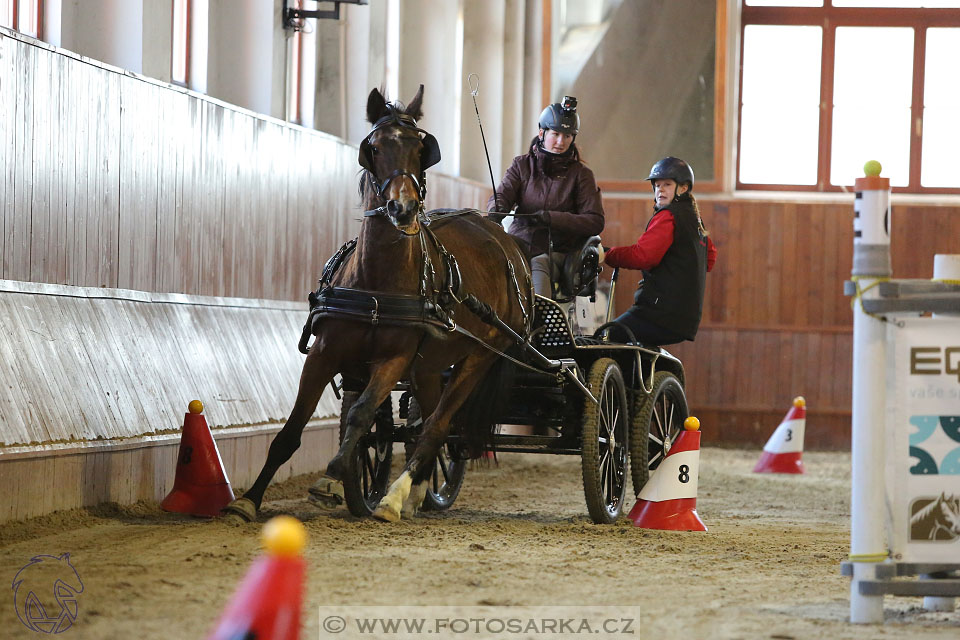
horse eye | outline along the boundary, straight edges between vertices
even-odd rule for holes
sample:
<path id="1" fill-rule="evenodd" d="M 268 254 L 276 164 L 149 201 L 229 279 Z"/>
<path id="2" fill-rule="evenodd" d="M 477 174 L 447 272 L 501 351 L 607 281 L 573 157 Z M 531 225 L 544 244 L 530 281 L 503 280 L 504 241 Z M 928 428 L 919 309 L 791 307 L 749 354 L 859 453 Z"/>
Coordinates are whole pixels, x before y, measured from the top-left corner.
<path id="1" fill-rule="evenodd" d="M 375 155 L 379 154 L 379 149 L 376 147 L 371 145 L 370 148 L 372 154 Z"/>

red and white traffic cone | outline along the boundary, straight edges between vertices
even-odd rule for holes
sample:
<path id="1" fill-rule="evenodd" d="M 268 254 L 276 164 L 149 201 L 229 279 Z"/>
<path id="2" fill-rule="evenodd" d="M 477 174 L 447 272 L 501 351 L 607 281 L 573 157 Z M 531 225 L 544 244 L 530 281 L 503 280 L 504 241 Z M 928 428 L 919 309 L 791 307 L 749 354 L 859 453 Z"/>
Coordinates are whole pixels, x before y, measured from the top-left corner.
<path id="1" fill-rule="evenodd" d="M 650 529 L 691 531 L 708 531 L 696 511 L 700 441 L 699 420 L 691 416 L 684 421 L 684 429 L 677 437 L 668 453 L 643 487 L 628 517 L 639 527 Z"/>
<path id="2" fill-rule="evenodd" d="M 256 559 L 223 612 L 208 640 L 235 640 L 241 638 L 280 640 L 295 640 L 299 638 L 304 572 L 302 551 L 307 535 L 302 522 L 290 516 L 276 516 L 264 525 L 262 537 L 267 554 Z"/>
<path id="3" fill-rule="evenodd" d="M 199 516 L 214 517 L 219 515 L 222 508 L 235 499 L 216 445 L 202 412 L 204 404 L 196 399 L 189 403 L 189 412 L 185 416 L 177 462 L 174 487 L 161 504 L 161 508 L 168 511 Z"/>
<path id="4" fill-rule="evenodd" d="M 805 471 L 802 459 L 806 414 L 805 400 L 801 395 L 793 399 L 793 405 L 783 420 L 764 446 L 762 455 L 753 470 L 756 473 L 774 473 L 801 474 Z"/>

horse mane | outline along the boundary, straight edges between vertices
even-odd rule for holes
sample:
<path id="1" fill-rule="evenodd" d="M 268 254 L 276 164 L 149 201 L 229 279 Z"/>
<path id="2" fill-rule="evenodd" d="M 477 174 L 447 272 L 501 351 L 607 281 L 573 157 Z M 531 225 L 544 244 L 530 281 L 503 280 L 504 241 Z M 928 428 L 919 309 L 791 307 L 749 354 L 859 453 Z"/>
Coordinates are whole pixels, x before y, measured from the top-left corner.
<path id="1" fill-rule="evenodd" d="M 358 193 L 362 201 L 366 196 L 366 190 L 373 186 L 373 179 L 371 173 L 362 167 L 358 173 L 359 178 Z"/>

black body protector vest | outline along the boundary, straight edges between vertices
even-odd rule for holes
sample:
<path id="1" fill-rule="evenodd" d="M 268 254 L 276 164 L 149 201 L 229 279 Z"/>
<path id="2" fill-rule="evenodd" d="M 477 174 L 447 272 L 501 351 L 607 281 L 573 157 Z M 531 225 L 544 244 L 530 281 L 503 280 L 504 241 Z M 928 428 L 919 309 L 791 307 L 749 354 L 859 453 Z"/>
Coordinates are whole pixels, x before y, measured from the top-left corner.
<path id="1" fill-rule="evenodd" d="M 642 311 L 645 318 L 687 340 L 694 340 L 701 319 L 705 288 L 707 257 L 707 238 L 700 230 L 697 214 L 690 199 L 683 199 L 663 207 L 674 216 L 674 240 L 658 265 L 649 271 L 643 270 L 644 279 L 635 295 L 635 303 Z"/>

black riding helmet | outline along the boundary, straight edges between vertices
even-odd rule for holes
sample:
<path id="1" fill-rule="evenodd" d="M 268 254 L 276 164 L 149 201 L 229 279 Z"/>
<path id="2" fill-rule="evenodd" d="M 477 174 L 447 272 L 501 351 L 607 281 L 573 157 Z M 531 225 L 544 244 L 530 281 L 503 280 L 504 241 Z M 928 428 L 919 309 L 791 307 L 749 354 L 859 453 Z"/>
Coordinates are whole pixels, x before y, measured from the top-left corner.
<path id="1" fill-rule="evenodd" d="M 576 136 L 579 130 L 580 120 L 576 111 L 577 103 L 577 98 L 570 96 L 564 96 L 562 102 L 548 105 L 541 113 L 539 119 L 539 128 L 545 130 L 553 130 L 559 132 L 572 134 Z"/>
<path id="2" fill-rule="evenodd" d="M 677 185 L 688 184 L 688 193 L 693 191 L 694 183 L 694 174 L 692 169 L 689 164 L 679 158 L 671 157 L 665 157 L 651 167 L 650 175 L 645 179 L 649 181 L 667 179 L 671 179 L 675 181 Z"/>

